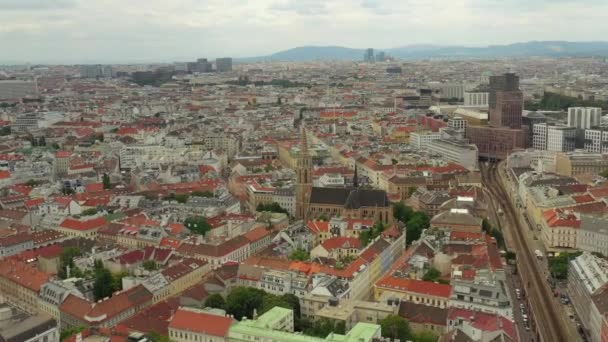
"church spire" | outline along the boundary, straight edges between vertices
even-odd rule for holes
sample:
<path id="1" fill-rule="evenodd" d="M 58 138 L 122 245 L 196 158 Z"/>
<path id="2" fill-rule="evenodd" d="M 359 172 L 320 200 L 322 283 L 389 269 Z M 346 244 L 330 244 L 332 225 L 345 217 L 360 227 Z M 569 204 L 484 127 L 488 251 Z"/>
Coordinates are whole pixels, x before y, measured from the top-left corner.
<path id="1" fill-rule="evenodd" d="M 296 198 L 296 218 L 305 220 L 307 219 L 310 196 L 312 188 L 312 159 L 309 153 L 306 128 L 302 122 L 301 126 L 300 149 L 297 161 L 297 169 L 296 171 L 297 175 Z"/>
<path id="2" fill-rule="evenodd" d="M 353 186 L 354 188 L 358 188 L 359 184 L 358 179 L 358 168 L 356 163 L 355 162 L 355 167 L 353 181 Z"/>

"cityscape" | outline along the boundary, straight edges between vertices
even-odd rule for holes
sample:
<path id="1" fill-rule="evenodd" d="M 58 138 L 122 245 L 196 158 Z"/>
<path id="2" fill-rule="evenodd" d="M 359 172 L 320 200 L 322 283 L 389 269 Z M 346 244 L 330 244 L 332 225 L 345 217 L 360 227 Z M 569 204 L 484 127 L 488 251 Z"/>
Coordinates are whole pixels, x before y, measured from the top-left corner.
<path id="1" fill-rule="evenodd" d="M 336 2 L 277 3 L 264 10 L 256 3 L 234 7 L 234 13 L 252 10 L 238 30 L 249 37 L 215 46 L 206 35 L 199 44 L 168 29 L 166 38 L 184 46 L 182 50 L 144 51 L 135 59 L 130 46 L 160 27 L 152 18 L 166 14 L 167 25 L 198 30 L 236 23 L 220 3 L 207 4 L 218 22 L 203 25 L 193 19 L 202 9 L 190 3 L 192 13 L 161 6 L 154 0 L 143 10 L 151 19 L 138 25 L 94 21 L 104 16 L 94 9 L 98 1 L 0 1 L 0 17 L 10 17 L 0 35 L 6 54 L 0 53 L 0 342 L 571 342 L 608 342 L 608 44 L 592 37 L 558 41 L 559 32 L 514 42 L 525 23 L 510 36 L 493 32 L 503 24 L 498 22 L 478 44 L 448 43 L 428 29 L 428 43 L 397 44 L 383 36 L 377 42 L 362 33 L 357 44 L 341 34 L 379 27 L 338 27 L 351 12 L 340 12 Z M 71 24 L 60 17 L 86 11 L 91 15 L 90 27 L 82 27 L 82 36 L 101 28 L 109 31 L 95 43 L 108 44 L 102 53 L 76 34 L 52 38 L 54 49 L 39 44 L 31 19 L 40 18 L 41 27 L 55 33 Z M 336 26 L 324 37 L 295 29 L 306 19 L 336 13 Z M 371 17 L 386 16 L 390 28 L 402 5 L 379 1 L 359 4 Z M 566 1 L 526 9 L 558 16 L 571 7 Z M 278 11 L 286 22 L 284 32 L 267 23 L 247 32 L 252 21 L 273 18 Z M 140 18 L 129 3 L 115 16 Z M 256 37 L 270 27 L 277 37 Z M 128 27 L 121 44 L 113 34 Z M 479 6 L 490 19 L 501 15 Z M 587 8 L 608 9 L 606 5 L 586 3 Z"/>

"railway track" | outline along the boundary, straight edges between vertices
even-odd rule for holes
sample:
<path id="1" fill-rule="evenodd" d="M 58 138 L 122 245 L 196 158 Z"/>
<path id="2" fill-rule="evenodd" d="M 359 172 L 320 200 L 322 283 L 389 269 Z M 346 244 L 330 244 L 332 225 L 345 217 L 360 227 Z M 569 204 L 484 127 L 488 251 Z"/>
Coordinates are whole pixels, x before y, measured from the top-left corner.
<path id="1" fill-rule="evenodd" d="M 556 307 L 556 303 L 553 299 L 553 294 L 544 278 L 543 271 L 537 262 L 536 257 L 529 247 L 525 236 L 526 232 L 519 219 L 519 214 L 509 199 L 509 195 L 503 186 L 499 179 L 497 164 L 492 162 L 488 167 L 482 167 L 482 177 L 484 185 L 488 188 L 490 193 L 503 209 L 504 213 L 504 218 L 510 224 L 502 225 L 504 230 L 510 228 L 510 232 L 517 255 L 517 265 L 525 287 L 525 291 L 529 298 L 536 324 L 537 339 L 546 342 L 561 342 L 578 341 L 578 335 L 574 334 L 564 320 L 563 316 L 557 311 L 562 309 Z"/>

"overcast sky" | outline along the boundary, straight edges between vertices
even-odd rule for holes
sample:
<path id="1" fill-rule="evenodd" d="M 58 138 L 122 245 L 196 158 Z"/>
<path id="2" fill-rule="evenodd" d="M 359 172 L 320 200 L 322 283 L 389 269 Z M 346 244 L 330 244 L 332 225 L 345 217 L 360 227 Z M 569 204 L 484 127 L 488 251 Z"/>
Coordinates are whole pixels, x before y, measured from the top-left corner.
<path id="1" fill-rule="evenodd" d="M 188 60 L 198 57 L 214 58 L 224 56 L 243 57 L 264 55 L 302 45 L 336 45 L 358 48 L 385 48 L 416 44 L 467 45 L 475 46 L 541 40 L 560 40 L 581 41 L 608 40 L 608 0 L 0 0 L 0 62 L 61 62 L 68 63 L 158 61 Z"/>

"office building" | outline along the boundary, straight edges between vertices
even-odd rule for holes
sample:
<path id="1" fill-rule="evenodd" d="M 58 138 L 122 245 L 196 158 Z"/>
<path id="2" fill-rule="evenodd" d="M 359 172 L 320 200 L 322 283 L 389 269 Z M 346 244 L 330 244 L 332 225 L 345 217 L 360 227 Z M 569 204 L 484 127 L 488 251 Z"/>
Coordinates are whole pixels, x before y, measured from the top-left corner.
<path id="1" fill-rule="evenodd" d="M 488 107 L 489 103 L 489 89 L 488 85 L 481 85 L 473 89 L 464 91 L 463 95 L 464 99 L 464 105 L 468 107 Z"/>
<path id="2" fill-rule="evenodd" d="M 601 108 L 593 107 L 569 107 L 568 112 L 567 125 L 570 127 L 574 127 L 580 129 L 589 129 L 600 125 L 602 110 Z"/>
<path id="3" fill-rule="evenodd" d="M 567 152 L 575 150 L 576 134 L 576 128 L 559 125 L 553 125 L 545 123 L 540 123 L 533 126 L 533 148 L 540 150 L 544 150 L 556 152 Z"/>
<path id="4" fill-rule="evenodd" d="M 426 131 L 421 131 L 419 132 L 414 132 L 410 133 L 410 137 L 409 142 L 411 146 L 419 150 L 423 150 L 427 149 L 428 145 L 431 141 L 440 139 L 442 135 L 438 132 Z"/>
<path id="5" fill-rule="evenodd" d="M 476 146 L 462 141 L 448 140 L 433 140 L 428 143 L 427 151 L 439 155 L 447 161 L 459 164 L 470 170 L 478 170 L 478 150 Z"/>
<path id="6" fill-rule="evenodd" d="M 466 135 L 470 142 L 476 145 L 479 151 L 479 155 L 486 158 L 495 159 L 505 159 L 509 153 L 515 149 L 527 147 L 528 138 L 528 128 L 522 126 L 523 93 L 519 88 L 519 77 L 512 73 L 508 73 L 501 76 L 491 76 L 490 79 L 488 104 L 489 108 L 489 126 L 467 126 Z"/>
<path id="7" fill-rule="evenodd" d="M 0 100 L 18 100 L 30 96 L 37 96 L 38 94 L 37 81 L 11 80 L 0 80 Z"/>
<path id="8" fill-rule="evenodd" d="M 599 153 L 608 153 L 608 130 L 600 129 L 584 129 L 584 148 L 586 152 Z"/>
<path id="9" fill-rule="evenodd" d="M 523 98 L 523 93 L 519 88 L 519 77 L 512 73 L 508 73 L 501 76 L 490 76 L 490 87 L 489 100 L 489 116 L 490 126 L 497 127 L 508 127 L 512 129 L 517 129 L 521 128 L 522 122 Z"/>
<path id="10" fill-rule="evenodd" d="M 376 57 L 376 61 L 381 62 L 385 61 L 386 57 L 385 52 L 381 51 L 377 53 L 375 59 Z"/>
<path id="11" fill-rule="evenodd" d="M 369 48 L 365 50 L 364 57 L 364 62 L 369 63 L 374 63 L 375 61 L 374 50 L 373 48 Z"/>
<path id="12" fill-rule="evenodd" d="M 80 72 L 81 78 L 89 79 L 106 78 L 111 78 L 113 74 L 112 67 L 107 65 L 95 64 L 97 65 L 80 65 Z"/>
<path id="13" fill-rule="evenodd" d="M 547 119 L 545 115 L 537 112 L 528 112 L 526 115 L 522 116 L 522 125 L 527 131 L 527 146 L 533 146 L 533 128 L 535 124 L 546 123 Z"/>
<path id="14" fill-rule="evenodd" d="M 232 58 L 227 57 L 225 58 L 217 58 L 216 61 L 216 71 L 219 72 L 227 72 L 232 71 Z"/>
<path id="15" fill-rule="evenodd" d="M 211 72 L 212 70 L 212 64 L 205 58 L 200 58 L 195 62 L 193 62 L 187 63 L 187 68 L 188 72 L 195 73 L 204 73 Z"/>
<path id="16" fill-rule="evenodd" d="M 439 85 L 438 89 L 440 93 L 441 99 L 456 99 L 461 100 L 464 96 L 464 85 L 461 83 L 446 83 Z"/>

